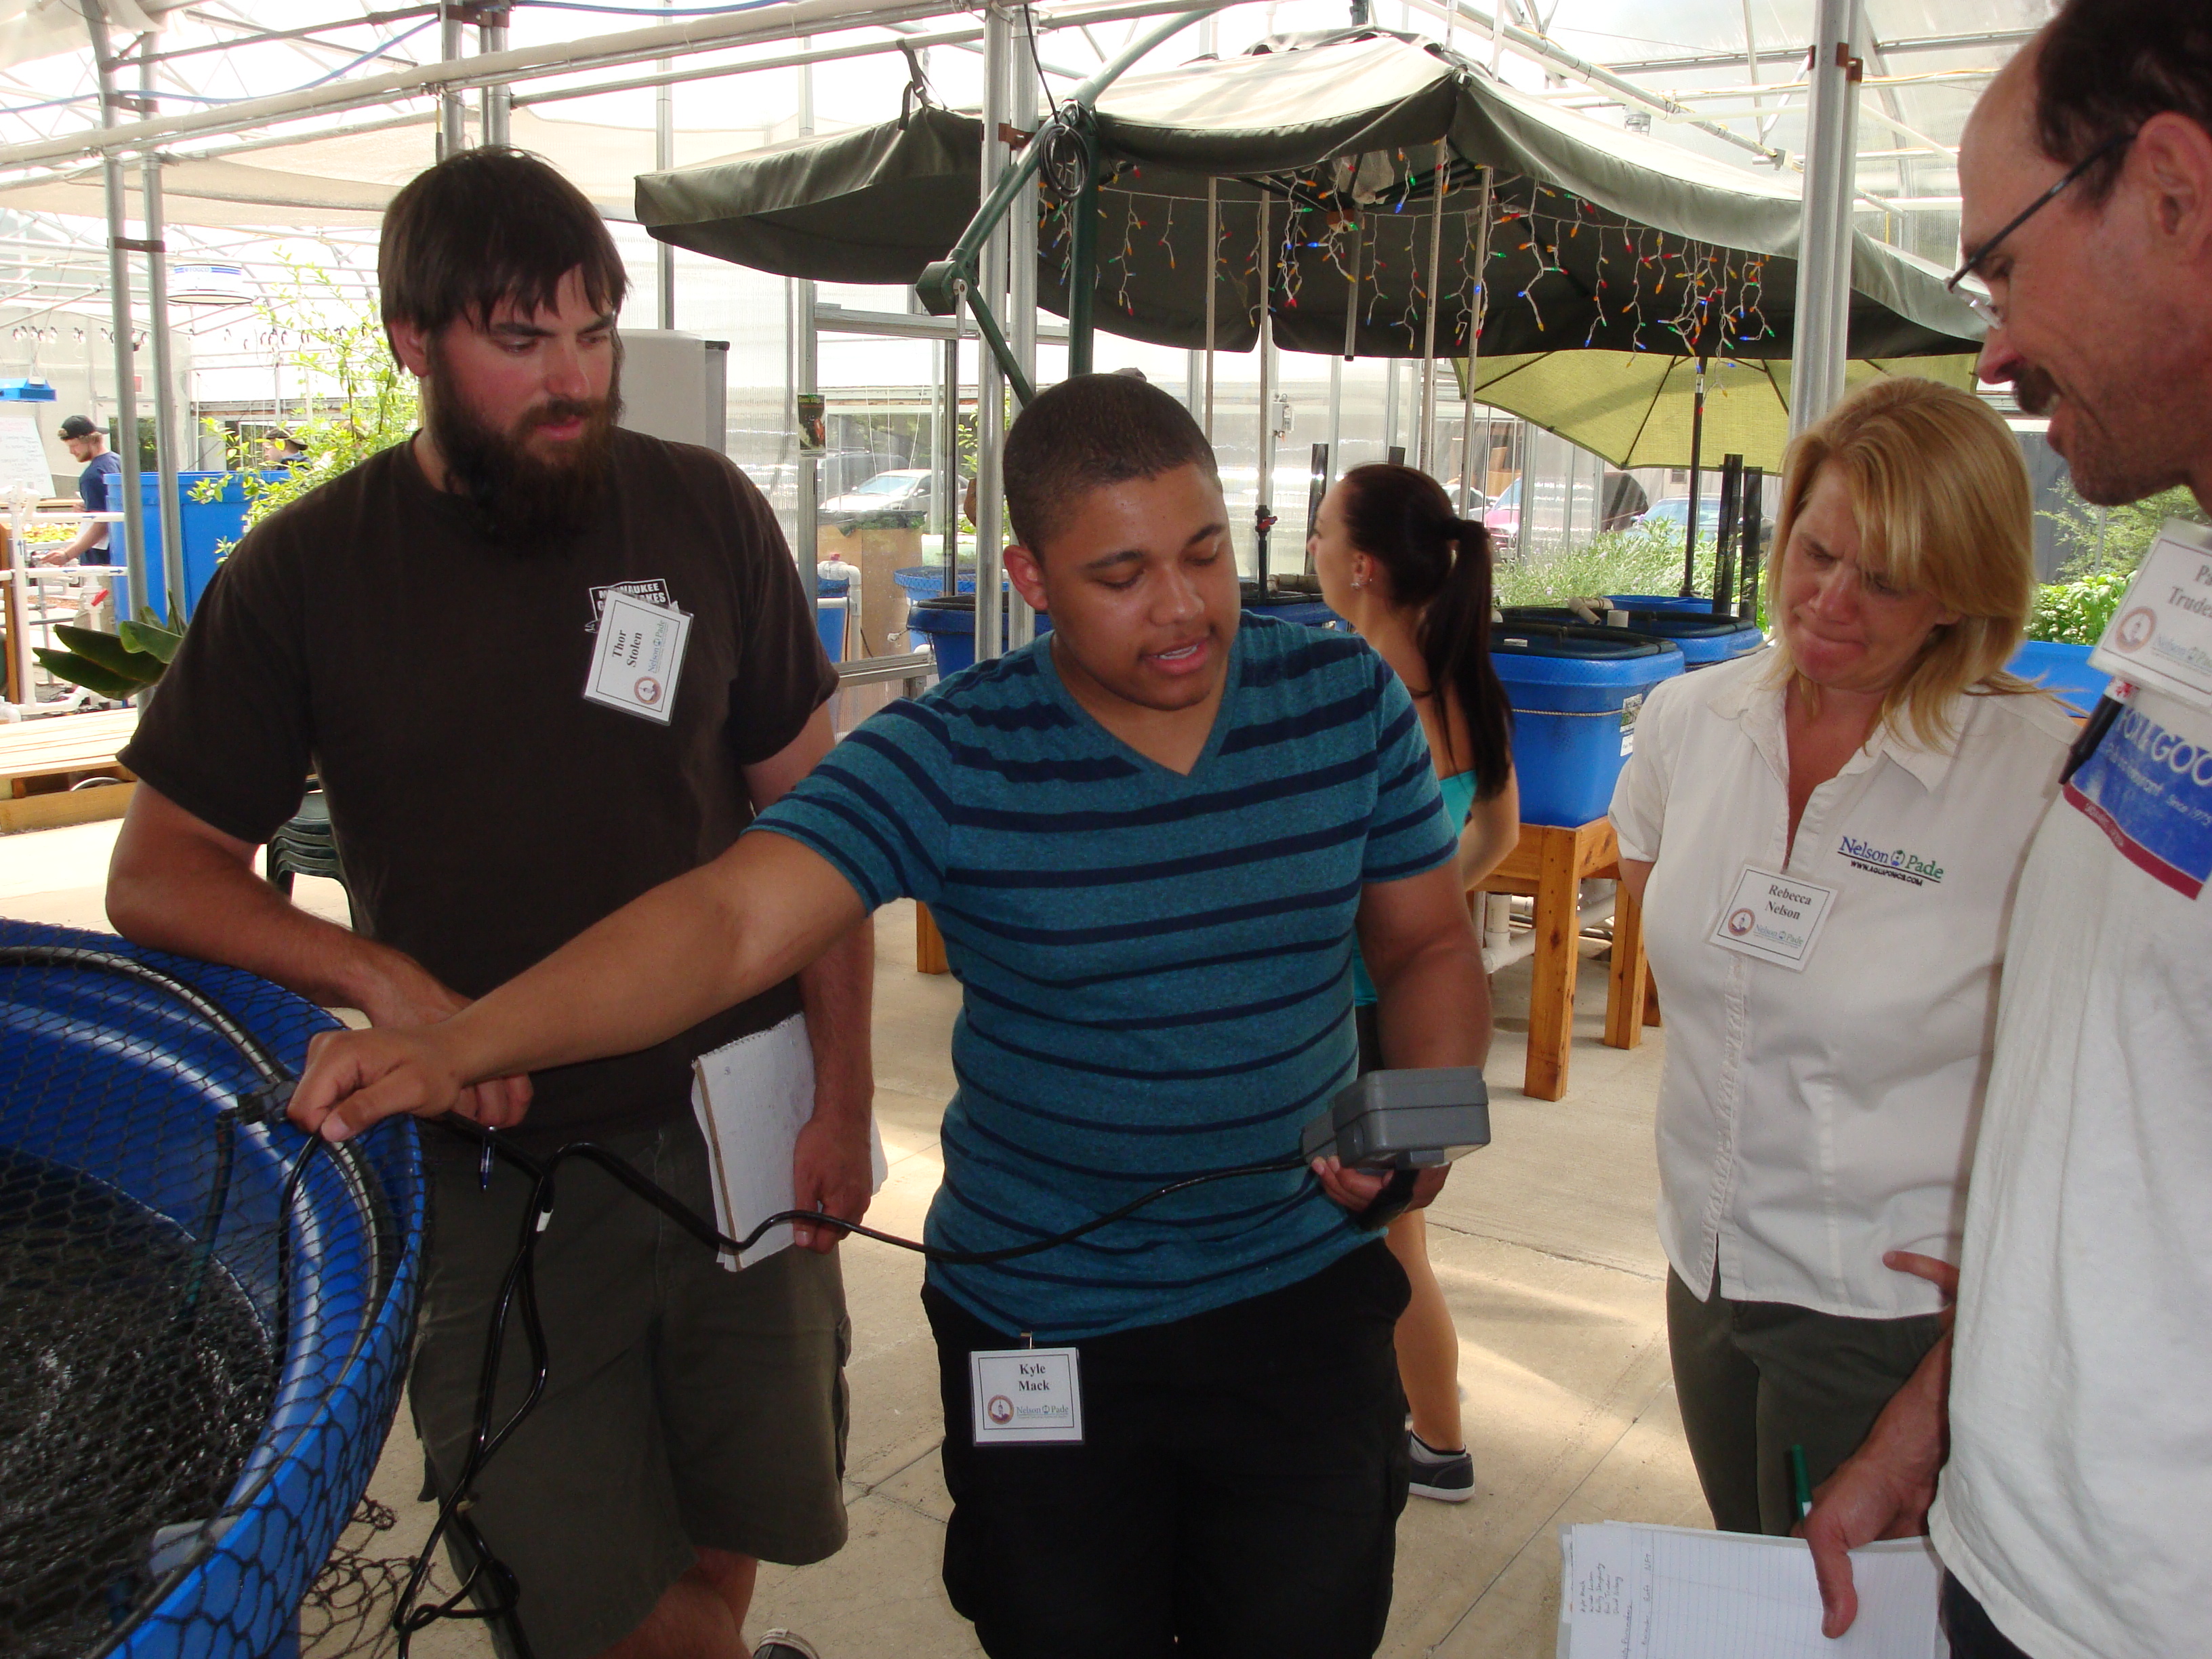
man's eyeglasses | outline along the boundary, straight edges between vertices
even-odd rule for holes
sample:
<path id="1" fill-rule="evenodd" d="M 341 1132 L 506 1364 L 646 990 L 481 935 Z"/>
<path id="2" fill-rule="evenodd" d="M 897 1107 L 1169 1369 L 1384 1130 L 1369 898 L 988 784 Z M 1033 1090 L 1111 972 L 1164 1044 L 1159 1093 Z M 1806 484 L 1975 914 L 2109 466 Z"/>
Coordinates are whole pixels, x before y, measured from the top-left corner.
<path id="1" fill-rule="evenodd" d="M 2091 152 L 1978 247 L 1945 283 L 1946 290 L 1957 295 L 1975 314 L 1993 328 L 2002 325 L 2002 309 L 1988 295 L 1961 290 L 1960 286 L 2013 234 L 2094 167 L 2130 145 L 2136 134 L 2130 132 L 2117 137 Z"/>

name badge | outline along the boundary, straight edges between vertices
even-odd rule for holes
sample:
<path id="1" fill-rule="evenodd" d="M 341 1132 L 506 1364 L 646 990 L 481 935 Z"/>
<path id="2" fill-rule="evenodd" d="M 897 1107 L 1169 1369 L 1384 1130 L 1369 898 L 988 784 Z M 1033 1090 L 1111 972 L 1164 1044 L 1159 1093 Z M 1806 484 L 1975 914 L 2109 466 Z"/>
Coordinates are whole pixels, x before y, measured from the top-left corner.
<path id="1" fill-rule="evenodd" d="M 979 1445 L 1019 1443 L 1081 1443 L 1084 1439 L 1078 1351 L 1073 1346 L 971 1352 L 970 1359 L 974 1444 Z"/>
<path id="2" fill-rule="evenodd" d="M 585 699 L 665 725 L 669 723 L 691 618 L 676 608 L 649 604 L 630 594 L 610 593 L 592 641 L 593 654 L 584 694 Z"/>
<path id="3" fill-rule="evenodd" d="M 1723 948 L 1800 972 L 1814 948 L 1837 890 L 1749 866 L 1716 925 L 1710 941 Z"/>
<path id="4" fill-rule="evenodd" d="M 2167 520 L 2152 545 L 2088 661 L 2092 669 L 2164 692 L 2198 709 L 2212 709 L 2212 532 L 2179 520 Z"/>

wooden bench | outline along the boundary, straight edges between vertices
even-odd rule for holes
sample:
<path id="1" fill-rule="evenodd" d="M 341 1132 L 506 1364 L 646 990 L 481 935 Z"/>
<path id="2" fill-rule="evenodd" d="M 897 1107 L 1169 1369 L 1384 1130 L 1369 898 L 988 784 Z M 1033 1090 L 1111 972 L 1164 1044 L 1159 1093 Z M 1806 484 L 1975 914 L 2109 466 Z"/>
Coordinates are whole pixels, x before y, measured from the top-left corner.
<path id="1" fill-rule="evenodd" d="M 117 763 L 117 755 L 136 729 L 138 711 L 127 709 L 53 716 L 0 726 L 0 777 L 8 780 L 7 797 L 0 799 L 0 834 L 121 816 L 134 789 L 131 774 Z M 73 787 L 94 777 L 119 780 L 117 784 L 78 791 Z"/>

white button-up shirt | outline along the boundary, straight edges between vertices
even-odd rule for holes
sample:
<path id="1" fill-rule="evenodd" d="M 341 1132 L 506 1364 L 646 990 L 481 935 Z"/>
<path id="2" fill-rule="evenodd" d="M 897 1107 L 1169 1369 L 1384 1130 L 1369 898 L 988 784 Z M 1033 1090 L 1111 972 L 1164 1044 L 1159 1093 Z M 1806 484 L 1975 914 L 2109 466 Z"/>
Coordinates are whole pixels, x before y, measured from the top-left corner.
<path id="1" fill-rule="evenodd" d="M 1963 698 L 1952 744 L 1929 750 L 1883 725 L 1835 777 L 1814 789 L 1790 843 L 1784 689 L 1765 653 L 1662 684 L 1647 702 L 1611 808 L 1623 858 L 1655 863 L 1646 895 L 1646 939 L 1667 1028 L 1657 1120 L 1661 1232 L 1672 1267 L 1701 1298 L 1715 1280 L 1728 1298 L 1783 1302 L 1844 1316 L 1895 1317 L 1937 1310 L 1934 1287 L 1882 1266 L 1884 1251 L 1904 1249 L 1956 1261 L 1974 1130 L 1980 1109 L 2011 899 L 2029 842 L 2052 795 L 2074 725 L 2044 696 Z M 1800 972 L 1710 942 L 1749 866 L 1832 890 L 1835 897 Z"/>

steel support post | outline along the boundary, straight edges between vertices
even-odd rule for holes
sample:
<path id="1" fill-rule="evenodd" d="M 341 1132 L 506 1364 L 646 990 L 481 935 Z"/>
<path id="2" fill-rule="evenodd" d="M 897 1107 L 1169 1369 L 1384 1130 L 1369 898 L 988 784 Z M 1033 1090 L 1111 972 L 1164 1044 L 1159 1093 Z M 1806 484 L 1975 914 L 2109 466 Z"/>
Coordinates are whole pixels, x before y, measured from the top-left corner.
<path id="1" fill-rule="evenodd" d="M 441 92 L 439 98 L 440 120 L 437 155 L 441 161 L 468 149 L 465 96 L 459 90 L 450 88 Z M 459 62 L 464 56 L 464 24 L 457 16 L 441 14 L 440 36 L 441 62 Z M 442 0 L 450 6 L 454 0 Z"/>
<path id="2" fill-rule="evenodd" d="M 1810 82 L 1789 427 L 1792 438 L 1824 416 L 1842 395 L 1847 346 L 1853 236 L 1851 222 L 1861 65 L 1852 45 L 1863 33 L 1863 0 L 1817 0 Z"/>
<path id="3" fill-rule="evenodd" d="M 670 242 L 656 241 L 657 326 L 664 331 L 675 329 L 675 248 Z M 655 88 L 655 170 L 667 172 L 675 167 L 673 130 L 672 87 L 665 82 Z M 661 59 L 655 67 L 665 72 L 672 69 L 672 59 Z M 663 0 L 664 6 L 672 3 L 673 0 Z"/>
<path id="4" fill-rule="evenodd" d="M 178 480 L 179 459 L 186 435 L 178 419 L 168 307 L 161 157 L 151 150 L 144 157 L 143 173 L 149 320 L 155 379 L 157 508 L 166 592 L 171 595 L 171 616 L 187 618 L 192 608 L 185 579 Z M 141 88 L 150 93 L 154 88 L 153 38 L 149 33 L 142 45 Z"/>
<path id="5" fill-rule="evenodd" d="M 978 662 L 1001 655 L 1005 647 L 1002 623 L 1003 484 L 1002 459 L 1006 379 L 994 352 L 979 351 L 977 416 L 977 548 L 975 628 L 975 654 Z M 980 199 L 989 200 L 1008 167 L 1009 151 L 1000 134 L 1006 119 L 1006 71 L 1012 32 L 1006 11 L 995 4 L 985 11 Z M 1006 307 L 1006 279 L 1008 231 L 1003 216 L 983 240 L 976 268 L 977 285 L 971 296 L 992 317 L 1004 316 Z"/>
<path id="6" fill-rule="evenodd" d="M 483 88 L 480 97 L 480 143 L 489 147 L 507 147 L 511 143 L 510 120 L 513 94 L 511 84 L 503 82 Z M 479 51 L 486 56 L 507 51 L 509 33 L 504 9 L 493 14 L 501 21 L 481 26 L 478 39 Z"/>
<path id="7" fill-rule="evenodd" d="M 1462 441 L 1459 512 L 1462 517 L 1474 516 L 1474 477 L 1472 434 L 1474 405 L 1475 363 L 1479 357 L 1480 336 L 1487 310 L 1487 276 L 1495 170 L 1486 164 L 1480 170 L 1477 212 L 1480 218 L 1475 243 L 1475 281 L 1470 294 L 1463 356 L 1465 370 L 1462 385 Z"/>
<path id="8" fill-rule="evenodd" d="M 117 403 L 116 447 L 124 498 L 124 562 L 133 607 L 149 608 L 135 380 L 134 330 L 125 220 L 125 180 L 120 155 L 112 152 L 103 157 Z M 82 0 L 94 52 L 102 125 L 116 126 L 118 114 L 112 60 L 104 16 L 97 0 Z M 110 544 L 112 560 L 115 534 L 111 526 Z"/>
<path id="9" fill-rule="evenodd" d="M 1004 224 L 1007 257 L 1007 324 L 1013 355 L 1030 387 L 1036 386 L 1038 236 L 1036 187 L 1026 184 L 1011 204 Z M 1026 5 L 1008 15 L 1008 47 L 1004 58 L 1007 121 L 1016 131 L 1034 137 L 1040 125 L 1041 100 L 1033 15 Z M 1010 651 L 1030 643 L 1036 634 L 1035 612 L 1018 593 L 1010 590 L 1007 601 L 1005 647 Z"/>
<path id="10" fill-rule="evenodd" d="M 1274 252 L 1272 233 L 1272 199 L 1263 188 L 1259 196 L 1257 259 L 1260 277 L 1258 337 L 1259 370 L 1259 420 L 1255 524 L 1255 576 L 1264 592 L 1269 574 L 1269 533 L 1274 521 L 1271 504 L 1275 442 L 1274 403 L 1276 380 L 1272 322 L 1272 289 Z"/>
<path id="11" fill-rule="evenodd" d="M 1201 428 L 1210 445 L 1213 439 L 1216 373 L 1216 347 L 1218 276 L 1218 179 L 1209 176 L 1207 182 L 1206 216 L 1206 270 L 1205 298 L 1204 389 Z"/>
<path id="12" fill-rule="evenodd" d="M 1449 153 L 1448 143 L 1441 139 L 1436 144 L 1432 179 L 1433 204 L 1431 219 L 1426 278 L 1427 299 L 1424 325 L 1421 399 L 1417 445 L 1418 469 L 1433 475 L 1437 470 L 1436 457 L 1436 341 L 1437 316 L 1443 303 L 1441 278 L 1442 225 L 1449 177 Z"/>

